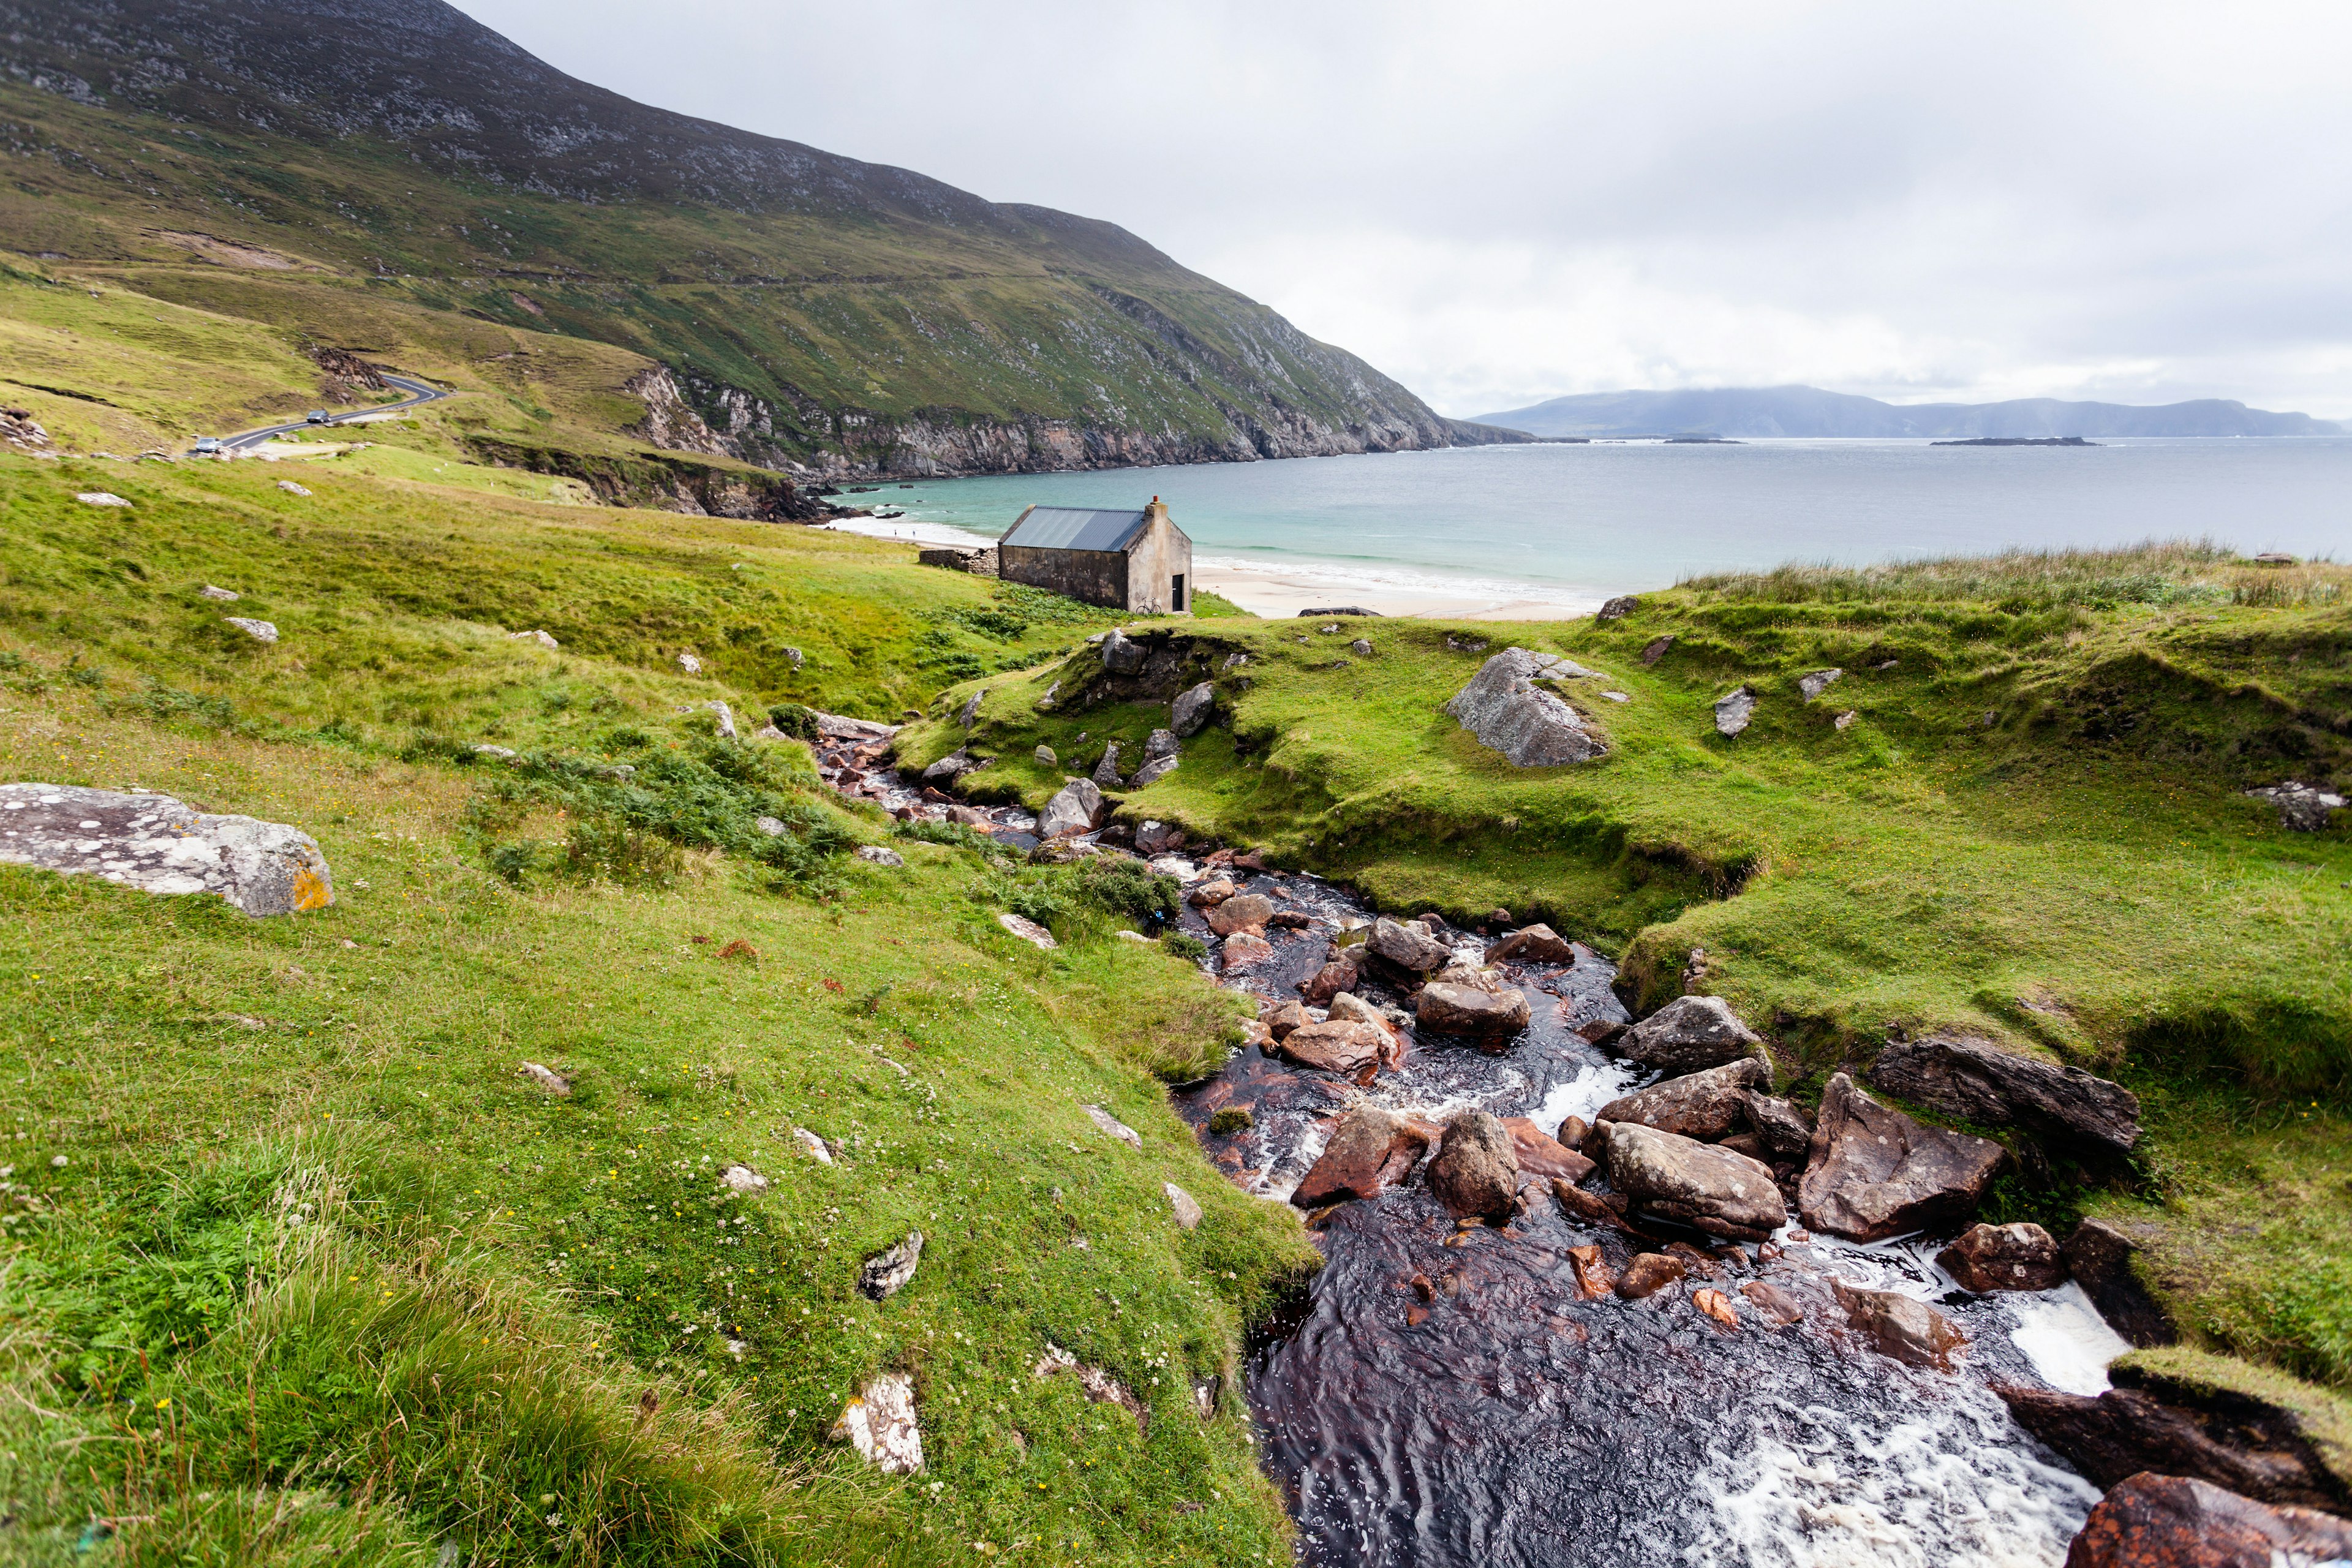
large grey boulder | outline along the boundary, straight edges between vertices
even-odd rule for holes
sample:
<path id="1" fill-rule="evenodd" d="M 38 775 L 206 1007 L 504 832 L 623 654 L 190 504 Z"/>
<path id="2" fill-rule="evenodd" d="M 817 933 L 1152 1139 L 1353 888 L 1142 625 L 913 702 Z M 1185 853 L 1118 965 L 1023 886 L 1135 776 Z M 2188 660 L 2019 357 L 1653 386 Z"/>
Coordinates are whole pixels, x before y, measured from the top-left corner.
<path id="1" fill-rule="evenodd" d="M 1101 791 L 1090 779 L 1071 780 L 1047 802 L 1038 817 L 1038 837 L 1045 840 L 1083 834 L 1092 830 L 1104 816 L 1105 805 Z"/>
<path id="2" fill-rule="evenodd" d="M 243 816 L 204 814 L 170 796 L 27 783 L 0 785 L 0 861 L 95 877 L 159 896 L 215 893 L 248 915 L 266 916 L 314 910 L 334 902 L 330 869 L 315 840 L 297 828 Z"/>
<path id="3" fill-rule="evenodd" d="M 1171 729 L 1154 729 L 1145 742 L 1142 753 L 1147 763 L 1163 759 L 1176 757 L 1181 752 L 1180 739 Z"/>
<path id="4" fill-rule="evenodd" d="M 888 1298 L 905 1286 L 917 1271 L 925 1242 L 921 1231 L 911 1231 L 903 1240 L 864 1262 L 856 1286 L 860 1293 L 877 1302 Z"/>
<path id="5" fill-rule="evenodd" d="M 1802 698 L 1809 702 L 1817 699 L 1832 685 L 1841 679 L 1843 673 L 1841 668 L 1831 668 L 1806 674 L 1800 679 L 1799 685 Z"/>
<path id="6" fill-rule="evenodd" d="M 924 769 L 921 775 L 926 784 L 944 784 L 982 765 L 981 760 L 971 757 L 961 748 L 936 760 Z"/>
<path id="7" fill-rule="evenodd" d="M 1188 738 L 1197 734 L 1207 723 L 1213 710 L 1214 689 L 1212 682 L 1203 681 L 1180 694 L 1171 706 L 1171 732 L 1175 739 Z"/>
<path id="8" fill-rule="evenodd" d="M 1998 1126 L 2018 1125 L 2049 1141 L 2085 1146 L 2087 1152 L 2121 1154 L 2134 1148 L 2140 1134 L 2137 1097 L 2122 1087 L 2075 1068 L 2011 1051 L 1985 1038 L 1945 1034 L 1885 1045 L 1867 1076 L 1872 1086 L 1957 1120 Z"/>
<path id="9" fill-rule="evenodd" d="M 1713 703 L 1715 725 L 1719 734 L 1727 737 L 1734 737 L 1744 731 L 1750 722 L 1756 705 L 1756 697 L 1750 688 L 1744 685 Z"/>
<path id="10" fill-rule="evenodd" d="M 1628 1030 L 1615 1044 L 1622 1053 L 1647 1065 L 1673 1073 L 1688 1073 L 1719 1066 L 1761 1051 L 1762 1040 L 1744 1025 L 1721 998 L 1701 995 L 1684 995 L 1670 1002 Z"/>
<path id="11" fill-rule="evenodd" d="M 1856 1240 L 1875 1241 L 1963 1217 L 1972 1212 L 2008 1156 L 2000 1145 L 1989 1140 L 1924 1126 L 1906 1114 L 1875 1101 L 1841 1072 L 1832 1076 L 1822 1098 L 1812 1140 L 1811 1161 L 1799 1186 L 1800 1212 L 1808 1226 Z"/>
<path id="12" fill-rule="evenodd" d="M 1092 773 L 1092 780 L 1097 786 L 1107 789 L 1121 788 L 1122 777 L 1118 766 L 1119 742 L 1110 741 L 1104 753 Z"/>
<path id="13" fill-rule="evenodd" d="M 1889 1358 L 1913 1366 L 1948 1366 L 1949 1355 L 1966 1342 L 1966 1336 L 1948 1317 L 1929 1305 L 1900 1293 L 1858 1289 L 1837 1278 L 1831 1281 L 1839 1304 L 1846 1310 L 1849 1325 Z"/>
<path id="14" fill-rule="evenodd" d="M 1633 1123 L 1608 1124 L 1607 1151 L 1610 1184 L 1633 1209 L 1732 1239 L 1762 1241 L 1787 1223 L 1787 1207 L 1769 1169 L 1758 1161 L 1732 1151 Z"/>
<path id="15" fill-rule="evenodd" d="M 1131 790 L 1139 790 L 1147 787 L 1177 770 L 1180 765 L 1180 759 L 1174 756 L 1163 756 L 1148 762 L 1139 769 L 1127 786 Z"/>
<path id="16" fill-rule="evenodd" d="M 1126 637 L 1120 630 L 1114 629 L 1105 637 L 1100 647 L 1102 667 L 1107 673 L 1130 675 L 1142 671 L 1147 652 L 1143 646 Z"/>
<path id="17" fill-rule="evenodd" d="M 1610 1102 L 1594 1114 L 1596 1121 L 1643 1125 L 1701 1142 L 1715 1142 L 1729 1135 L 1748 1121 L 1748 1100 L 1754 1089 L 1769 1087 L 1771 1072 L 1764 1058 L 1749 1056 L 1722 1066 L 1672 1079 Z"/>
<path id="18" fill-rule="evenodd" d="M 1415 1022 L 1423 1028 L 1440 1033 L 1491 1039 L 1513 1036 L 1528 1026 L 1532 1011 L 1524 994 L 1515 987 L 1498 984 L 1475 984 L 1433 980 L 1416 996 Z"/>
<path id="19" fill-rule="evenodd" d="M 1365 945 L 1375 954 L 1409 971 L 1423 974 L 1444 967 L 1451 956 L 1451 950 L 1427 934 L 1420 925 L 1406 925 L 1384 917 L 1377 920 Z"/>
<path id="20" fill-rule="evenodd" d="M 1502 753 L 1517 767 L 1551 767 L 1587 762 L 1606 754 L 1607 746 L 1587 728 L 1587 721 L 1561 698 L 1533 684 L 1538 679 L 1568 679 L 1591 674 L 1570 661 L 1514 647 L 1490 657 L 1471 681 L 1444 708 L 1486 747 Z"/>

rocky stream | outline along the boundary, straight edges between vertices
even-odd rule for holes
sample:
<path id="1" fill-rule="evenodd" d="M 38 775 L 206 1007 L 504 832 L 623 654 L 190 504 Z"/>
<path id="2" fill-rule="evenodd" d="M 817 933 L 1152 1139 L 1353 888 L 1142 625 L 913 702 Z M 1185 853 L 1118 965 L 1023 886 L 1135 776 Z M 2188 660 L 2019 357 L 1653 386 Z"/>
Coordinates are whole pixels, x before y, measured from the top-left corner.
<path id="1" fill-rule="evenodd" d="M 1300 1299 L 1251 1336 L 1245 1383 L 1265 1469 L 1287 1493 L 1305 1563 L 1549 1568 L 1559 1564 L 2058 1564 L 2101 1492 L 2019 1426 L 1996 1385 L 2091 1394 L 2107 1388 L 2105 1363 L 2126 1348 L 2077 1285 L 1982 1294 L 1966 1289 L 1935 1259 L 1960 1226 L 1865 1244 L 1834 1239 L 1786 1222 L 1741 1240 L 1625 1207 L 1585 1131 L 1602 1108 L 1666 1075 L 1615 1050 L 1629 1022 L 1608 959 L 1581 943 L 1460 931 L 1427 916 L 1384 938 L 1432 943 L 1426 975 L 1365 953 L 1379 918 L 1344 888 L 1224 851 L 1192 857 L 1167 828 L 1071 837 L 1073 852 L 1144 853 L 1187 889 L 1180 926 L 1209 945 L 1212 974 L 1261 1000 L 1261 1025 L 1215 1077 L 1175 1089 L 1172 1101 L 1227 1179 L 1270 1203 L 1299 1200 L 1327 1262 Z M 1024 851 L 1036 845 L 1037 819 L 1015 808 L 971 806 L 889 771 L 882 727 L 830 720 L 815 749 L 828 783 L 908 819 L 961 820 Z M 1496 1118 L 1512 1149 L 1488 1214 L 1462 1215 L 1451 1126 L 1475 1110 Z M 1456 1000 L 1502 1017 L 1461 1036 L 1420 1026 L 1408 1000 L 1449 975 L 1482 990 Z M 1794 1167 L 1772 1172 L 1793 1196 Z"/>

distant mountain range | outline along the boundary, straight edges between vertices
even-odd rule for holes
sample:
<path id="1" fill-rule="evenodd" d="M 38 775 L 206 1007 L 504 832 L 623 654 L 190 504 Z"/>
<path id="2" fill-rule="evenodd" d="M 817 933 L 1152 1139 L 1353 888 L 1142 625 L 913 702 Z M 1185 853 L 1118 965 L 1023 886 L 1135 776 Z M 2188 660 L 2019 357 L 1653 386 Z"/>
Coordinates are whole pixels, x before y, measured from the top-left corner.
<path id="1" fill-rule="evenodd" d="M 1543 437 L 1612 437 L 1684 435 L 1748 437 L 2310 437 L 2347 435 L 2346 425 L 2299 414 L 2255 410 L 2235 401 L 2206 399 L 2150 407 L 2040 398 L 1982 404 L 1897 405 L 1800 385 L 1766 388 L 1616 392 L 1561 396 L 1522 408 L 1478 416 L 1476 421 Z"/>

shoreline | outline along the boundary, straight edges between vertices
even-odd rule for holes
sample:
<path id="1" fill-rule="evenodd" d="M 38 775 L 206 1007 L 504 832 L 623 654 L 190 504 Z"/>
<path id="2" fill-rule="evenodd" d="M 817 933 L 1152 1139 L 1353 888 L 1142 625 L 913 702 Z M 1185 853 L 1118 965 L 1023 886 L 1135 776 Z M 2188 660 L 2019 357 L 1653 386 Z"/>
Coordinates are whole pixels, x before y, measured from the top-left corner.
<path id="1" fill-rule="evenodd" d="M 1567 620 L 1588 616 L 1612 595 L 1603 590 L 1500 579 L 1450 579 L 1401 566 L 1391 571 L 1302 557 L 1276 563 L 1195 555 L 1195 584 L 1264 619 L 1290 619 L 1310 610 L 1355 605 L 1391 617 L 1460 620 Z M 918 545 L 955 545 L 990 549 L 997 541 L 952 525 L 906 516 L 889 519 L 847 518 L 817 525 L 831 530 Z"/>

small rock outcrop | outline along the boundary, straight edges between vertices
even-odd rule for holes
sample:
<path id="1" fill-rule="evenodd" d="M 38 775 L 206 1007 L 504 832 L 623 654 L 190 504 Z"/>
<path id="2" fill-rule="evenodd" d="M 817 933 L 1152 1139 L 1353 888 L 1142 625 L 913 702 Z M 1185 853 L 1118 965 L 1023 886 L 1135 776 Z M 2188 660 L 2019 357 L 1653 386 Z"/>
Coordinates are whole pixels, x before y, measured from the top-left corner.
<path id="1" fill-rule="evenodd" d="M 1432 1191 L 1456 1217 L 1506 1218 L 1514 1209 L 1519 1171 L 1511 1138 L 1499 1121 L 1483 1110 L 1464 1110 L 1450 1120 L 1427 1177 Z"/>
<path id="2" fill-rule="evenodd" d="M 559 651 L 560 642 L 542 628 L 508 634 L 510 640 L 530 640 L 547 651 Z"/>
<path id="3" fill-rule="evenodd" d="M 1142 753 L 1147 763 L 1180 755 L 1181 744 L 1178 736 L 1171 730 L 1162 728 L 1152 731 L 1145 742 Z"/>
<path id="4" fill-rule="evenodd" d="M 2196 1479 L 2142 1473 L 2117 1484 L 2092 1510 L 2069 1549 L 2065 1568 L 2273 1568 L 2352 1560 L 2352 1521 L 2308 1509 L 2273 1507 Z"/>
<path id="5" fill-rule="evenodd" d="M 1121 787 L 1123 781 L 1118 765 L 1119 742 L 1113 741 L 1108 743 L 1105 752 L 1091 773 L 1092 782 L 1102 789 L 1117 789 Z"/>
<path id="6" fill-rule="evenodd" d="M 923 769 L 921 778 L 924 783 L 936 784 L 944 784 L 982 765 L 981 761 L 971 756 L 965 750 L 961 748 L 934 761 Z"/>
<path id="7" fill-rule="evenodd" d="M 1304 1066 L 1349 1075 L 1380 1062 L 1393 1047 L 1392 1037 L 1382 1028 L 1369 1024 L 1328 1018 L 1296 1028 L 1278 1044 L 1281 1055 Z"/>
<path id="8" fill-rule="evenodd" d="M 1047 929 L 1017 914 L 1007 911 L 997 915 L 998 924 L 1008 932 L 1043 950 L 1050 951 L 1058 947 L 1057 941 Z"/>
<path id="9" fill-rule="evenodd" d="M 1262 895 L 1238 894 L 1222 901 L 1209 910 L 1206 919 L 1212 930 L 1222 938 L 1244 931 L 1261 934 L 1275 912 L 1272 901 Z"/>
<path id="10" fill-rule="evenodd" d="M 1966 1336 L 1946 1315 L 1923 1302 L 1899 1293 L 1859 1289 L 1833 1278 L 1831 1283 L 1852 1327 L 1886 1356 L 1908 1365 L 1948 1367 L 1951 1352 L 1966 1343 Z"/>
<path id="11" fill-rule="evenodd" d="M 207 584 L 199 589 L 200 596 L 209 600 L 219 602 L 236 602 L 241 598 L 241 595 L 236 591 Z"/>
<path id="12" fill-rule="evenodd" d="M 202 814 L 171 796 L 27 783 L 0 785 L 0 861 L 95 877 L 157 896 L 215 893 L 250 916 L 266 916 L 311 911 L 334 902 L 330 870 L 315 840 L 297 828 L 242 816 Z"/>
<path id="13" fill-rule="evenodd" d="M 1713 705 L 1714 723 L 1718 733 L 1727 738 L 1737 736 L 1748 727 L 1757 705 L 1756 695 L 1750 688 L 1744 685 L 1715 701 Z"/>
<path id="14" fill-rule="evenodd" d="M 856 858 L 864 862 L 888 868 L 903 868 L 905 862 L 903 857 L 897 851 L 880 845 L 865 845 L 856 850 Z"/>
<path id="15" fill-rule="evenodd" d="M 1140 1149 L 1142 1142 L 1139 1134 L 1099 1105 L 1087 1104 L 1083 1107 L 1088 1118 L 1098 1131 L 1133 1148 Z"/>
<path id="16" fill-rule="evenodd" d="M 1360 1105 L 1349 1112 L 1289 1200 L 1297 1206 L 1310 1208 L 1347 1200 L 1373 1198 L 1408 1176 L 1427 1148 L 1427 1137 L 1400 1117 L 1374 1105 Z"/>
<path id="17" fill-rule="evenodd" d="M 1808 1167 L 1799 1185 L 1800 1213 L 1808 1226 L 1856 1240 L 1875 1241 L 1962 1217 L 1974 1209 L 2007 1156 L 2001 1146 L 1989 1140 L 1924 1126 L 1908 1116 L 1874 1100 L 1843 1073 L 1833 1075 L 1822 1095 Z"/>
<path id="18" fill-rule="evenodd" d="M 2143 1349 L 2174 1344 L 2179 1333 L 2132 1264 L 2137 1245 L 2122 1228 L 2109 1222 L 2094 1218 L 2082 1221 L 2063 1243 L 2063 1251 L 2068 1270 L 2111 1328 L 2134 1345 Z"/>
<path id="19" fill-rule="evenodd" d="M 1843 668 L 1832 668 L 1805 674 L 1800 679 L 1799 685 L 1802 699 L 1809 702 L 1816 700 L 1843 676 Z"/>
<path id="20" fill-rule="evenodd" d="M 873 1301 L 886 1300 L 910 1281 L 918 1268 L 924 1245 L 924 1237 L 920 1231 L 912 1231 L 900 1242 L 866 1260 L 861 1268 L 857 1283 L 858 1291 Z"/>
<path id="21" fill-rule="evenodd" d="M 862 1458 L 889 1474 L 911 1474 L 922 1469 L 923 1453 L 911 1379 L 902 1373 L 882 1373 L 868 1381 L 859 1395 L 849 1400 L 829 1433 L 834 1440 L 850 1442 Z"/>
<path id="22" fill-rule="evenodd" d="M 2085 1153 L 2122 1154 L 2135 1147 L 2140 1134 L 2138 1100 L 2130 1090 L 2078 1068 L 2008 1050 L 1990 1040 L 1966 1036 L 1944 1035 L 1886 1044 L 1867 1075 L 1872 1086 L 1957 1120 L 1998 1126 L 2018 1125 L 2043 1139 Z"/>
<path id="23" fill-rule="evenodd" d="M 266 644 L 276 644 L 279 639 L 279 632 L 273 623 L 255 618 L 232 616 L 224 618 L 227 624 L 244 632 L 255 641 Z"/>
<path id="24" fill-rule="evenodd" d="M 1088 778 L 1070 781 L 1046 803 L 1038 818 L 1037 837 L 1046 840 L 1088 833 L 1101 821 L 1106 808 L 1100 789 Z"/>
<path id="25" fill-rule="evenodd" d="M 2292 831 L 2318 832 L 2327 828 L 2333 812 L 2347 805 L 2347 797 L 2332 791 L 2294 781 L 2285 781 L 2277 784 L 2247 790 L 2246 795 L 2269 800 L 2277 811 L 2282 826 Z"/>
<path id="26" fill-rule="evenodd" d="M 1732 1239 L 1760 1241 L 1787 1223 L 1787 1206 L 1769 1168 L 1748 1156 L 1633 1123 L 1603 1124 L 1608 1127 L 1607 1152 L 1610 1184 L 1637 1210 Z"/>
<path id="27" fill-rule="evenodd" d="M 1213 712 L 1214 692 L 1213 683 L 1203 681 L 1182 692 L 1172 702 L 1170 730 L 1176 738 L 1191 738 L 1205 727 Z"/>
<path id="28" fill-rule="evenodd" d="M 1517 1169 L 1523 1173 L 1578 1183 L 1595 1169 L 1594 1162 L 1547 1133 L 1531 1120 L 1521 1117 L 1501 1118 L 1503 1126 L 1511 1140 Z"/>
<path id="29" fill-rule="evenodd" d="M 1744 1025 L 1722 998 L 1686 994 L 1674 999 L 1630 1028 L 1612 1047 L 1635 1060 L 1670 1073 L 1688 1073 L 1723 1065 L 1761 1051 L 1762 1040 Z"/>
<path id="30" fill-rule="evenodd" d="M 1642 601 L 1635 595 L 1619 595 L 1608 599 L 1594 615 L 1597 622 L 1611 622 L 1621 619 L 1639 609 Z"/>
<path id="31" fill-rule="evenodd" d="M 2035 1291 L 2053 1289 L 2067 1279 L 2067 1268 L 2057 1241 L 2042 1226 L 2026 1221 L 1999 1226 L 1979 1223 L 1938 1254 L 1937 1261 L 1965 1289 L 1981 1294 L 2000 1291 Z"/>
<path id="32" fill-rule="evenodd" d="M 1144 668 L 1147 651 L 1143 645 L 1129 638 L 1119 630 L 1114 629 L 1105 637 L 1099 650 L 1104 672 L 1118 675 L 1131 675 L 1139 673 Z"/>
<path id="33" fill-rule="evenodd" d="M 1184 1189 L 1171 1182 L 1162 1182 L 1162 1188 L 1179 1228 L 1188 1231 L 1197 1229 L 1205 1216 L 1197 1201 Z"/>
<path id="34" fill-rule="evenodd" d="M 1770 1067 L 1760 1058 L 1752 1056 L 1698 1072 L 1671 1079 L 1608 1103 L 1596 1113 L 1597 1121 L 1639 1124 L 1700 1142 L 1716 1142 L 1736 1131 L 1748 1121 L 1748 1100 L 1754 1089 L 1770 1087 Z"/>
<path id="35" fill-rule="evenodd" d="M 735 720 L 730 705 L 723 701 L 713 700 L 706 704 L 706 709 L 713 714 L 715 739 L 732 741 L 739 739 Z"/>
<path id="36" fill-rule="evenodd" d="M 1129 782 L 1128 788 L 1132 791 L 1146 788 L 1179 769 L 1181 760 L 1173 755 L 1150 760 L 1141 766 Z"/>
<path id="37" fill-rule="evenodd" d="M 1568 661 L 1514 647 L 1490 657 L 1464 689 L 1444 708 L 1486 747 L 1498 752 L 1518 767 L 1550 767 L 1583 763 L 1606 755 L 1607 746 L 1578 711 L 1560 697 L 1534 684 L 1535 680 L 1566 674 L 1559 667 L 1581 670 Z"/>

